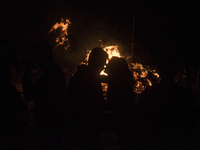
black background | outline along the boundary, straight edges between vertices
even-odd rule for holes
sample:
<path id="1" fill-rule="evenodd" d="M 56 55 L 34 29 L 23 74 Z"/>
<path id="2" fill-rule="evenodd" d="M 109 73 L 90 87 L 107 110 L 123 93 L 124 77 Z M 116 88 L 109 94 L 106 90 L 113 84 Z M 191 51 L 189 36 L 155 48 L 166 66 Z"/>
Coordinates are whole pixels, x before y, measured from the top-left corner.
<path id="1" fill-rule="evenodd" d="M 143 63 L 155 65 L 164 61 L 170 61 L 173 63 L 181 64 L 198 65 L 199 56 L 198 35 L 199 30 L 198 23 L 199 14 L 197 1 L 190 1 L 186 2 L 180 1 L 149 1 L 145 0 L 137 1 L 100 1 L 80 1 L 76 0 L 72 1 L 56 0 L 30 0 L 28 1 L 22 0 L 16 1 L 4 1 L 1 5 L 1 23 L 0 27 L 1 31 L 1 37 L 2 41 L 8 41 L 11 43 L 22 47 L 27 47 L 39 39 L 46 39 L 51 42 L 55 40 L 55 35 L 48 32 L 56 22 L 60 22 L 61 18 L 68 18 L 71 22 L 69 29 L 69 39 L 71 47 L 74 51 L 81 49 L 87 49 L 92 47 L 96 41 L 100 39 L 107 43 L 115 43 L 122 46 L 121 51 L 131 53 L 132 47 L 133 18 L 135 17 L 134 36 L 134 47 L 133 56 L 136 61 L 140 61 Z M 14 51 L 20 52 L 22 54 L 28 51 L 26 48 L 22 48 Z"/>

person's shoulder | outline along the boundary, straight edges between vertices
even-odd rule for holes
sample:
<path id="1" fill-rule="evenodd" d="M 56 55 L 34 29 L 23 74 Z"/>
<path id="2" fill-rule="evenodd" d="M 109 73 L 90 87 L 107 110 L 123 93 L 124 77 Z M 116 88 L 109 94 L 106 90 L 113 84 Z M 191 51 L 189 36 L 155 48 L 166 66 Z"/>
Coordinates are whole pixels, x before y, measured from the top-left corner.
<path id="1" fill-rule="evenodd" d="M 77 71 L 76 72 L 72 77 L 76 78 L 77 77 L 85 77 L 87 75 L 88 71 L 87 72 L 88 68 L 86 65 L 80 64 L 82 65 L 78 65 L 77 67 Z"/>
<path id="2" fill-rule="evenodd" d="M 69 82 L 80 82 L 78 81 L 84 79 L 87 75 L 87 66 L 82 64 L 78 66 L 77 67 L 77 71 L 73 74 L 69 80 Z"/>
<path id="3" fill-rule="evenodd" d="M 88 66 L 84 64 L 80 64 L 82 65 L 78 65 L 77 68 L 77 72 L 82 72 L 83 73 L 87 71 L 88 70 Z"/>

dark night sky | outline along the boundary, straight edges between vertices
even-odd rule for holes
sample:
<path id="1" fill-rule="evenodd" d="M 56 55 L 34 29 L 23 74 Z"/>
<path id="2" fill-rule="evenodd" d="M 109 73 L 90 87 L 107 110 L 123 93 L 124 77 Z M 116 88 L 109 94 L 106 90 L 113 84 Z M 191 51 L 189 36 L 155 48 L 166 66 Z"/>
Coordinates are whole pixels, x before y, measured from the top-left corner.
<path id="1" fill-rule="evenodd" d="M 60 20 L 61 17 L 70 19 L 72 23 L 71 28 L 69 31 L 69 38 L 75 46 L 78 43 L 90 43 L 91 40 L 101 39 L 105 41 L 113 40 L 122 43 L 122 45 L 127 45 L 127 49 L 131 50 L 131 39 L 133 18 L 135 15 L 135 54 L 140 56 L 141 60 L 155 60 L 156 58 L 167 59 L 172 58 L 172 60 L 179 58 L 183 58 L 184 63 L 190 62 L 193 64 L 198 62 L 197 35 L 199 29 L 197 24 L 199 15 L 198 16 L 197 2 L 193 1 L 188 2 L 174 1 L 149 1 L 145 0 L 135 1 L 126 1 L 128 0 L 112 2 L 114 1 L 81 1 L 75 0 L 71 1 L 57 0 L 31 0 L 27 1 L 23 0 L 14 1 L 4 2 L 1 6 L 1 23 L 0 27 L 1 31 L 1 39 L 7 39 L 19 45 L 29 45 L 39 39 L 49 39 L 49 35 L 48 32 L 53 24 Z"/>

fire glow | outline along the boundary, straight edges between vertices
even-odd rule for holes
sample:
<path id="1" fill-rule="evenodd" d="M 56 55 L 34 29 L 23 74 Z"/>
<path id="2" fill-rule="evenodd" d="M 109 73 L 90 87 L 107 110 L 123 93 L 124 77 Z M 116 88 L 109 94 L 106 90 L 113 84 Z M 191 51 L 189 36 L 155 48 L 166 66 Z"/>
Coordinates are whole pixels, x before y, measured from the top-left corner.
<path id="1" fill-rule="evenodd" d="M 118 45 L 111 45 L 109 46 L 105 46 L 104 45 L 103 50 L 107 52 L 108 56 L 108 59 L 106 63 L 107 65 L 109 61 L 113 56 L 117 57 L 121 57 L 121 56 L 118 49 Z M 87 63 L 88 61 L 91 50 L 87 50 L 87 52 L 85 60 Z M 101 75 L 109 76 L 104 72 L 104 71 L 103 69 L 100 74 Z"/>
<path id="2" fill-rule="evenodd" d="M 159 75 L 156 71 L 149 68 L 147 68 L 143 67 L 143 65 L 139 63 L 135 63 L 127 61 L 129 65 L 131 71 L 132 71 L 134 79 L 135 79 L 135 85 L 133 85 L 135 93 L 140 94 L 144 91 L 146 87 L 151 86 L 152 86 L 152 83 L 148 76 L 149 73 L 153 74 L 153 75 L 157 82 L 161 81 L 160 80 Z M 54 47 L 56 48 L 62 44 L 65 50 L 70 46 L 68 40 L 67 36 L 68 34 L 68 28 L 71 23 L 69 20 L 70 19 L 63 20 L 65 19 L 61 18 L 61 22 L 59 23 L 54 24 L 49 32 L 49 33 L 53 31 L 58 29 L 60 31 L 60 35 L 56 37 L 55 43 L 56 41 L 57 45 Z M 102 47 L 104 51 L 106 51 L 108 55 L 108 59 L 106 63 L 107 64 L 112 57 L 122 57 L 126 59 L 126 57 L 122 56 L 119 52 L 119 46 L 117 45 L 110 45 L 108 46 L 102 45 L 102 40 L 98 40 L 101 42 L 101 47 Z M 87 52 L 85 60 L 82 64 L 87 64 L 91 50 L 87 50 Z M 107 92 L 107 86 L 109 86 L 105 83 L 102 83 L 104 93 L 106 90 Z M 102 75 L 108 76 L 104 71 L 103 69 L 102 72 L 99 74 Z"/>
<path id="3" fill-rule="evenodd" d="M 138 94 L 141 94 L 143 90 L 144 91 L 146 87 L 151 86 L 152 86 L 152 82 L 147 77 L 149 72 L 151 72 L 158 80 L 159 82 L 159 74 L 154 70 L 149 69 L 151 68 L 147 68 L 143 67 L 143 65 L 139 63 L 134 63 L 128 62 L 130 68 L 133 73 L 133 76 L 136 82 L 134 86 L 134 92 Z M 109 61 L 113 56 L 116 57 L 121 57 L 126 58 L 120 54 L 118 49 L 118 45 L 111 45 L 109 46 L 103 46 L 103 50 L 107 52 L 108 54 L 108 58 L 107 63 L 107 65 Z M 91 51 L 92 50 L 88 50 L 86 56 L 85 61 L 88 62 L 89 55 Z M 104 75 L 108 76 L 103 70 L 100 74 L 100 75 Z M 104 83 L 103 86 L 105 86 Z"/>
<path id="4" fill-rule="evenodd" d="M 113 56 L 120 57 L 121 57 L 121 56 L 118 49 L 118 45 L 112 45 L 110 46 L 103 46 L 103 50 L 107 52 L 108 56 L 109 61 Z M 86 56 L 85 61 L 88 61 L 91 50 L 87 50 L 87 52 Z M 108 61 L 107 62 L 108 64 Z"/>
<path id="5" fill-rule="evenodd" d="M 54 47 L 56 48 L 61 45 L 62 45 L 66 44 L 65 45 L 64 47 L 66 51 L 69 46 L 70 46 L 68 40 L 67 36 L 68 34 L 68 28 L 71 23 L 68 18 L 67 20 L 66 18 L 65 22 L 63 18 L 61 18 L 61 22 L 59 24 L 58 22 L 52 26 L 51 31 L 50 29 L 49 33 L 53 31 L 54 30 L 60 29 L 60 35 L 57 37 L 56 38 L 55 42 L 58 44 Z"/>

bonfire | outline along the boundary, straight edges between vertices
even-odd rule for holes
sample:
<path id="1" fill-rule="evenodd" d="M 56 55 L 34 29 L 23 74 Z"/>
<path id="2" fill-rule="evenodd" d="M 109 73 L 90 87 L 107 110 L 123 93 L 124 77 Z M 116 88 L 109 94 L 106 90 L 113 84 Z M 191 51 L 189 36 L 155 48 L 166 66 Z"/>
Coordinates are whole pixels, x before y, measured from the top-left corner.
<path id="1" fill-rule="evenodd" d="M 107 52 L 108 53 L 108 57 L 107 64 L 111 58 L 114 57 L 122 57 L 126 59 L 130 68 L 131 72 L 132 71 L 135 82 L 136 80 L 134 87 L 134 92 L 138 94 L 141 94 L 148 86 L 152 86 L 151 78 L 150 80 L 149 78 L 149 74 L 153 75 L 155 77 L 153 78 L 157 80 L 158 83 L 160 81 L 160 77 L 156 70 L 153 70 L 148 67 L 144 68 L 142 64 L 138 63 L 133 63 L 128 61 L 128 57 L 122 56 L 119 51 L 118 49 L 119 47 L 118 45 L 114 45 L 104 46 L 102 45 L 103 50 Z M 90 54 L 91 50 L 87 50 L 87 52 L 85 60 L 87 62 Z M 102 82 L 103 90 L 106 91 L 107 89 L 107 84 L 103 83 Z M 103 69 L 103 71 L 99 74 L 108 76 L 107 75 Z M 87 63 L 83 63 L 86 64 L 88 64 Z"/>
<path id="2" fill-rule="evenodd" d="M 111 58 L 115 56 L 116 57 L 122 57 L 126 59 L 133 74 L 133 76 L 136 82 L 135 81 L 135 85 L 133 85 L 134 89 L 134 92 L 137 94 L 141 94 L 148 86 L 152 86 L 153 85 L 151 80 L 154 79 L 154 81 L 159 82 L 160 80 L 159 74 L 154 70 L 150 69 L 150 67 L 145 67 L 140 63 L 135 63 L 128 61 L 128 57 L 122 56 L 119 51 L 119 46 L 117 45 L 102 45 L 101 43 L 101 48 L 102 46 L 103 50 L 107 52 L 109 57 L 106 63 L 108 63 Z M 56 38 L 55 42 L 57 43 L 55 47 L 56 48 L 61 45 L 67 50 L 67 49 L 69 46 L 68 37 L 67 39 L 68 32 L 68 28 L 71 23 L 68 19 L 65 20 L 62 18 L 60 23 L 57 22 L 56 24 L 52 26 L 51 30 L 48 32 L 53 32 L 51 31 L 60 29 L 60 35 Z M 87 64 L 88 62 L 89 55 L 91 51 L 92 50 L 87 50 L 87 55 L 86 53 L 85 60 L 81 63 L 83 64 Z M 104 93 L 105 92 L 107 91 L 107 85 L 106 83 L 102 83 Z M 107 74 L 103 70 L 100 74 L 100 75 L 104 75 L 107 76 Z M 102 40 L 98 40 L 101 41 L 102 43 Z M 153 75 L 153 79 L 152 77 Z"/>

